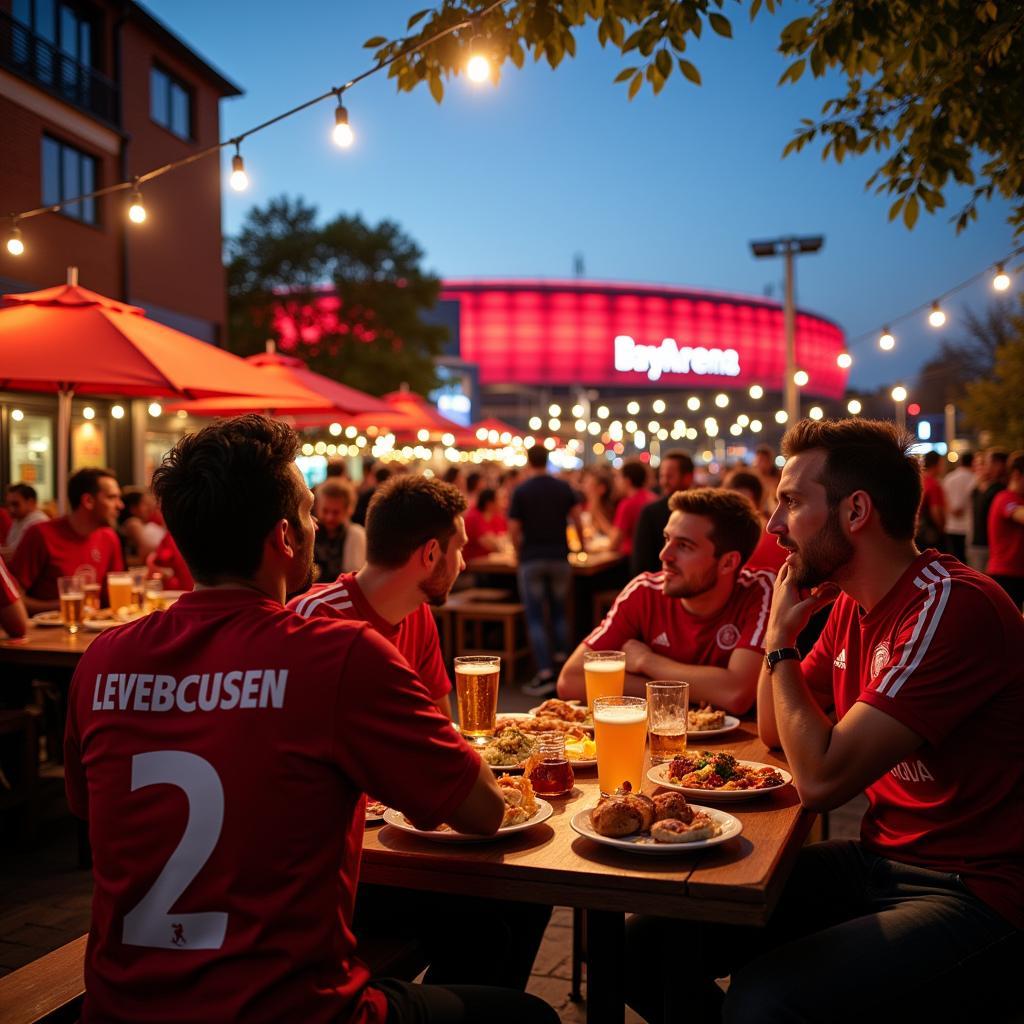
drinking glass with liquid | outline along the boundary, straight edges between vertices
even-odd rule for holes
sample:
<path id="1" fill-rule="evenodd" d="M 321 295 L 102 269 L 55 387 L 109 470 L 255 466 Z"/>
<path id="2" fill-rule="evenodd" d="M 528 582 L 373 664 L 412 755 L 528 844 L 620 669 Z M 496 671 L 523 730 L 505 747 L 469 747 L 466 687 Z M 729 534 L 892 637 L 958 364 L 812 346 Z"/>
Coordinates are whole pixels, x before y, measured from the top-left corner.
<path id="1" fill-rule="evenodd" d="M 58 588 L 61 620 L 68 632 L 74 634 L 79 631 L 84 615 L 85 595 L 84 582 L 81 576 L 59 577 Z"/>
<path id="2" fill-rule="evenodd" d="M 648 723 L 651 760 L 653 764 L 661 764 L 685 753 L 687 744 L 689 683 L 671 680 L 655 680 L 647 683 Z"/>
<path id="3" fill-rule="evenodd" d="M 536 794 L 543 796 L 559 796 L 570 792 L 574 786 L 574 773 L 565 751 L 565 733 L 556 731 L 542 733 L 538 736 L 536 762 L 528 777 Z"/>
<path id="4" fill-rule="evenodd" d="M 600 791 L 603 796 L 611 795 L 627 781 L 633 792 L 640 792 L 643 779 L 645 744 L 647 729 L 647 701 L 644 697 L 622 696 L 605 696 L 594 699 L 593 710 Z"/>
<path id="5" fill-rule="evenodd" d="M 107 574 L 107 585 L 110 608 L 115 614 L 123 608 L 130 608 L 133 602 L 132 597 L 133 580 L 131 574 L 127 572 L 112 572 Z"/>
<path id="6" fill-rule="evenodd" d="M 624 689 L 626 655 L 621 651 L 586 651 L 584 655 L 584 670 L 587 704 L 593 709 L 596 698 L 605 696 L 622 696 Z"/>
<path id="7" fill-rule="evenodd" d="M 485 655 L 455 657 L 455 678 L 459 720 L 461 733 L 470 743 L 484 745 L 493 737 L 495 730 L 501 660 L 499 656 Z"/>

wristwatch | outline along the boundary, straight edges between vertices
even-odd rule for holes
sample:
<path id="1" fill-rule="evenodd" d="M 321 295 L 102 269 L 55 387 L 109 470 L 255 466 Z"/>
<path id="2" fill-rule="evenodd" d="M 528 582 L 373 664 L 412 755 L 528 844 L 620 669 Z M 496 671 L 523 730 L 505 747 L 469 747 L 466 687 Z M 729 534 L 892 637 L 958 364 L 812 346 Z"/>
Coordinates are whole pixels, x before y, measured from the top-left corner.
<path id="1" fill-rule="evenodd" d="M 799 661 L 801 657 L 799 650 L 794 647 L 787 647 L 767 652 L 764 659 L 767 670 L 771 674 L 778 663 L 782 661 L 791 659 Z"/>

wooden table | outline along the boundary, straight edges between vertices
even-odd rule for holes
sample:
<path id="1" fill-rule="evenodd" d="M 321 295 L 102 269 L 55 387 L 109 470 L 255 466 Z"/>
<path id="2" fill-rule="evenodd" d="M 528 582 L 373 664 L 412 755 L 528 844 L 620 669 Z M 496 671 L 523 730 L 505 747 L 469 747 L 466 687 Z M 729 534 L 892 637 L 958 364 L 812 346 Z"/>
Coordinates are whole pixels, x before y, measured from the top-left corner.
<path id="1" fill-rule="evenodd" d="M 719 846 L 682 855 L 644 856 L 600 845 L 572 831 L 568 821 L 578 810 L 593 806 L 599 797 L 595 771 L 580 773 L 573 797 L 550 799 L 555 813 L 547 822 L 503 840 L 477 844 L 433 843 L 386 826 L 366 831 L 361 876 L 367 882 L 425 890 L 584 908 L 587 921 L 587 1022 L 623 1021 L 621 975 L 624 913 L 643 913 L 689 920 L 761 926 L 767 922 L 797 855 L 813 824 L 814 815 L 801 809 L 793 786 L 746 801 L 730 803 L 707 801 L 742 820 L 743 835 Z M 705 745 L 731 751 L 741 758 L 780 765 L 782 761 L 761 744 L 752 725 L 745 725 L 735 732 Z"/>
<path id="2" fill-rule="evenodd" d="M 591 553 L 572 553 L 567 557 L 575 577 L 587 578 L 619 566 L 625 562 L 625 556 L 614 552 L 600 551 Z M 466 567 L 468 572 L 495 575 L 515 575 L 519 564 L 514 555 L 494 553 L 469 560 Z"/>
<path id="3" fill-rule="evenodd" d="M 0 664 L 16 664 L 39 668 L 75 668 L 81 655 L 85 652 L 98 634 L 84 630 L 72 635 L 68 633 L 61 627 L 40 627 L 30 623 L 27 635 L 19 639 L 6 638 L 0 639 Z"/>

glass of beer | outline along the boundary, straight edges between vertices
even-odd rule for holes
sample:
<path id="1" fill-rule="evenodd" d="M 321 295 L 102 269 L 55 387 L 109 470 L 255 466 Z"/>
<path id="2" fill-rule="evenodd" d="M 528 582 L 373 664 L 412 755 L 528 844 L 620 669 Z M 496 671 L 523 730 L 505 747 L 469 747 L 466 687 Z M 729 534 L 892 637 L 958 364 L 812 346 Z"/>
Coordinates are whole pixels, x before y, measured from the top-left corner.
<path id="1" fill-rule="evenodd" d="M 107 574 L 107 585 L 110 608 L 115 615 L 122 608 L 130 608 L 132 604 L 132 589 L 133 583 L 131 574 L 126 572 L 112 572 Z"/>
<path id="2" fill-rule="evenodd" d="M 144 595 L 146 579 L 149 572 L 145 566 L 130 568 L 129 573 L 131 580 L 131 605 L 141 611 L 144 607 Z"/>
<path id="3" fill-rule="evenodd" d="M 58 586 L 61 620 L 68 632 L 74 634 L 78 632 L 83 618 L 85 599 L 84 583 L 80 576 L 72 576 L 58 578 Z"/>
<path id="4" fill-rule="evenodd" d="M 644 751 L 647 728 L 647 702 L 645 698 L 628 696 L 603 696 L 595 699 L 593 706 L 600 792 L 604 796 L 611 795 L 628 781 L 633 792 L 640 792 L 643 779 Z"/>
<path id="5" fill-rule="evenodd" d="M 592 709 L 597 698 L 605 696 L 622 696 L 624 691 L 625 669 L 625 653 L 620 651 L 586 651 L 584 655 L 584 668 L 587 703 Z"/>
<path id="6" fill-rule="evenodd" d="M 648 724 L 651 760 L 653 764 L 661 764 L 685 753 L 687 741 L 689 683 L 670 680 L 655 680 L 647 683 Z"/>
<path id="7" fill-rule="evenodd" d="M 162 578 L 157 575 L 150 578 L 146 579 L 144 586 L 144 603 L 143 607 L 145 612 L 150 613 L 164 610 L 163 589 L 163 585 Z"/>
<path id="8" fill-rule="evenodd" d="M 495 730 L 501 660 L 499 656 L 482 655 L 478 656 L 460 656 L 455 658 L 455 675 L 459 722 L 462 734 L 470 743 L 484 745 L 493 737 Z"/>
<path id="9" fill-rule="evenodd" d="M 83 618 L 91 618 L 100 611 L 101 601 L 101 584 L 91 581 L 86 581 L 83 586 L 84 600 L 84 605 Z"/>

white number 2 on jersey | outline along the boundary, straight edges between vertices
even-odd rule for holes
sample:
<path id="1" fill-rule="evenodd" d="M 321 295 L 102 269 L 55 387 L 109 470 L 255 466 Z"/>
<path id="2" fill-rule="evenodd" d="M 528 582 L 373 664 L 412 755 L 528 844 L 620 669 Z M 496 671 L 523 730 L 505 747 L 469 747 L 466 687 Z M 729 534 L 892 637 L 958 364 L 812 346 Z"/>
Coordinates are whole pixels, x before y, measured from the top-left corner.
<path id="1" fill-rule="evenodd" d="M 179 843 L 152 886 L 141 900 L 124 918 L 122 940 L 127 945 L 177 949 L 218 949 L 223 945 L 229 915 L 223 912 L 170 913 L 170 909 L 199 872 L 216 846 L 223 823 L 224 807 L 223 789 L 216 771 L 207 760 L 189 752 L 166 750 L 137 754 L 132 759 L 131 791 L 157 784 L 169 784 L 181 788 L 188 798 L 189 814 L 185 830 Z"/>

